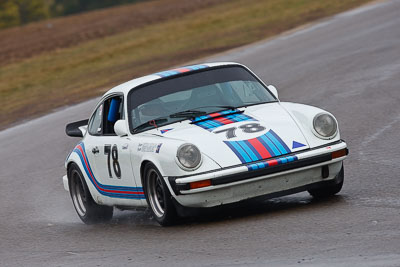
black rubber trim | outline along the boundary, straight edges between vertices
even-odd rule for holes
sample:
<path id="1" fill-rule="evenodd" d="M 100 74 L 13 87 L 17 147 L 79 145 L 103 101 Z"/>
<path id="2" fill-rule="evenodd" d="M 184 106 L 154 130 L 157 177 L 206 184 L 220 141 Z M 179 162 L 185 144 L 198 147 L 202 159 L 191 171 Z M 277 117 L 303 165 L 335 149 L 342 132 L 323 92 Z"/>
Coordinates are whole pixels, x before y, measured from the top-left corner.
<path id="1" fill-rule="evenodd" d="M 266 167 L 266 168 L 243 172 L 215 178 L 210 180 L 212 185 L 220 185 L 232 183 L 234 182 L 247 180 L 262 176 L 268 175 L 280 172 L 291 170 L 314 165 L 333 160 L 332 159 L 332 152 L 330 152 L 325 154 L 312 157 L 280 165 L 270 166 Z M 176 195 L 180 195 L 182 190 L 190 190 L 190 183 L 180 184 L 176 184 L 176 179 L 183 177 L 169 177 L 170 184 Z M 348 154 L 348 150 L 346 147 L 346 155 Z"/>
<path id="2" fill-rule="evenodd" d="M 325 165 L 325 166 L 322 167 L 321 174 L 322 178 L 324 178 L 324 179 L 329 177 L 329 167 Z"/>

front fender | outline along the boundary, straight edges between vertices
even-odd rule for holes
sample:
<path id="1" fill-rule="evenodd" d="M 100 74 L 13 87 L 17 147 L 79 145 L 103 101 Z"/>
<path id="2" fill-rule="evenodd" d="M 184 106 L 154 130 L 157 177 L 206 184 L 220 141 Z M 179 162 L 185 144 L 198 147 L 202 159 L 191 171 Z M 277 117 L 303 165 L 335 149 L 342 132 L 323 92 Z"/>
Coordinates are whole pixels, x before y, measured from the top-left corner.
<path id="1" fill-rule="evenodd" d="M 313 120 L 316 115 L 322 112 L 327 113 L 333 116 L 332 114 L 322 109 L 315 107 L 307 105 L 287 102 L 280 102 L 281 105 L 288 113 L 293 119 L 301 130 L 303 134 L 308 142 L 311 148 L 316 147 L 337 141 L 341 140 L 340 133 L 338 125 L 338 130 L 336 136 L 333 138 L 328 140 L 319 138 L 313 133 Z"/>
<path id="2" fill-rule="evenodd" d="M 132 157 L 131 157 L 134 176 L 142 178 L 140 172 L 143 163 L 150 162 L 156 166 L 165 180 L 166 184 L 169 184 L 167 177 L 172 176 L 181 176 L 199 173 L 202 172 L 221 169 L 221 166 L 208 156 L 202 152 L 202 163 L 198 169 L 191 171 L 184 170 L 178 166 L 176 160 L 177 149 L 186 142 L 174 139 L 154 137 L 147 137 L 139 142 L 134 142 L 131 153 Z M 141 178 L 136 180 L 141 183 Z M 145 145 L 146 149 L 142 149 Z"/>

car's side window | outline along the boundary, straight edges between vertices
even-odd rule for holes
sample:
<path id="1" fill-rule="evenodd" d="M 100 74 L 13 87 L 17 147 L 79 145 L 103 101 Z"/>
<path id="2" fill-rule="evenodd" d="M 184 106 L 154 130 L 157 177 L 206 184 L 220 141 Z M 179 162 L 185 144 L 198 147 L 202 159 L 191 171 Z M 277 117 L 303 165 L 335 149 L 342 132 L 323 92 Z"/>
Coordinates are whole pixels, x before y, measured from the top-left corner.
<path id="1" fill-rule="evenodd" d="M 116 135 L 114 130 L 114 126 L 115 122 L 121 119 L 123 119 L 123 98 L 120 96 L 115 96 L 104 101 L 104 105 L 103 124 L 103 134 L 106 135 Z"/>
<path id="2" fill-rule="evenodd" d="M 98 135 L 102 134 L 102 118 L 103 108 L 103 104 L 101 104 L 97 109 L 90 120 L 88 128 L 89 134 L 94 135 Z"/>

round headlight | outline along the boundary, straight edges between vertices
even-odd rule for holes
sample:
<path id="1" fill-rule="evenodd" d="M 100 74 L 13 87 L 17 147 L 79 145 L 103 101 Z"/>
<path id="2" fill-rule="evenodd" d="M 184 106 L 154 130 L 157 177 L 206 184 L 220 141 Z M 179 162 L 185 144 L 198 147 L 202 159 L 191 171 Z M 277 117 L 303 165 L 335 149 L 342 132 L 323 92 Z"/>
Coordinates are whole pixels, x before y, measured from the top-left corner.
<path id="1" fill-rule="evenodd" d="M 182 167 L 189 169 L 194 169 L 200 165 L 201 161 L 201 154 L 199 150 L 195 145 L 191 144 L 182 144 L 178 149 L 177 154 L 177 158 Z"/>
<path id="2" fill-rule="evenodd" d="M 313 127 L 317 134 L 324 138 L 331 138 L 335 136 L 337 132 L 337 123 L 335 119 L 332 115 L 325 113 L 320 113 L 315 116 L 313 122 Z"/>

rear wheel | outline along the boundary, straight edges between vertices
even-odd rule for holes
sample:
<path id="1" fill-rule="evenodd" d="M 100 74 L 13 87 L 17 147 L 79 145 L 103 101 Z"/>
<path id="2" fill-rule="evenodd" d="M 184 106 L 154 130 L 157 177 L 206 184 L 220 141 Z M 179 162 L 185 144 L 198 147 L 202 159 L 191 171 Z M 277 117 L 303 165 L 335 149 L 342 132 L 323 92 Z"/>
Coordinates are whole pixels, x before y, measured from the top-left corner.
<path id="1" fill-rule="evenodd" d="M 82 174 L 78 167 L 75 164 L 70 167 L 69 172 L 69 184 L 70 194 L 76 211 L 78 215 L 83 222 L 87 224 L 91 224 L 105 222 L 109 221 L 113 215 L 113 207 L 99 205 L 94 201 L 92 197 Z"/>
<path id="2" fill-rule="evenodd" d="M 163 226 L 173 225 L 176 222 L 177 216 L 175 208 L 172 201 L 172 197 L 166 184 L 163 177 L 157 169 L 153 164 L 147 164 L 144 171 L 144 187 L 146 195 L 146 199 L 152 213 L 159 224 Z"/>
<path id="3" fill-rule="evenodd" d="M 314 189 L 307 191 L 315 198 L 326 198 L 334 195 L 338 193 L 339 193 L 342 188 L 344 181 L 344 167 L 343 165 L 340 171 L 335 178 L 339 182 L 335 184 Z"/>

